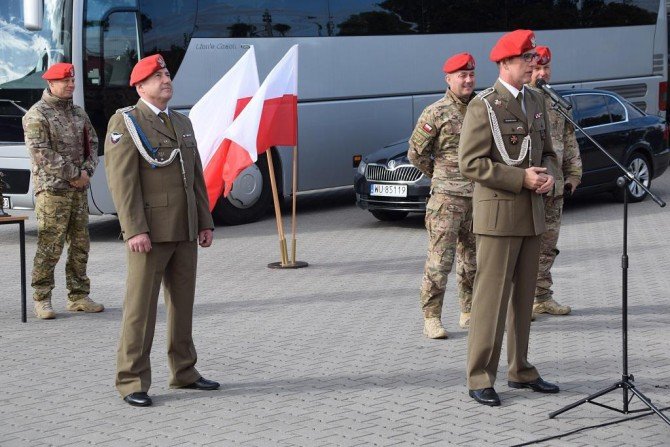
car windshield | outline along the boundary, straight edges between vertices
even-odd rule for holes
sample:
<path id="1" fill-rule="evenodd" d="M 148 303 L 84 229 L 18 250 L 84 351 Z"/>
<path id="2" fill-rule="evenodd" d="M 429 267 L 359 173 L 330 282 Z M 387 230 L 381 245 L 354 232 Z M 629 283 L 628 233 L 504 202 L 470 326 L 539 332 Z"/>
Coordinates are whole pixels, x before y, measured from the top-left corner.
<path id="1" fill-rule="evenodd" d="M 46 84 L 41 76 L 48 67 L 54 63 L 71 61 L 71 25 L 66 12 L 71 10 L 72 0 L 44 0 L 43 28 L 37 32 L 24 29 L 23 8 L 23 0 L 2 0 L 0 4 L 0 102 L 2 106 L 0 113 L 0 141 L 23 141 L 22 133 L 16 134 L 16 126 L 9 123 L 19 117 L 39 99 Z"/>

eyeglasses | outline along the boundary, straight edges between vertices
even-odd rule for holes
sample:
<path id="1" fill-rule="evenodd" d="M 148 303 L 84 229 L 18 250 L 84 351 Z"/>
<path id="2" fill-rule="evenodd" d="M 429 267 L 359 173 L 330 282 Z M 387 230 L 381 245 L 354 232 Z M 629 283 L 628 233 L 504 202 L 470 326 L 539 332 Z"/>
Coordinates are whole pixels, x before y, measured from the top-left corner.
<path id="1" fill-rule="evenodd" d="M 529 53 L 524 53 L 518 56 L 518 57 L 522 58 L 525 62 L 538 61 L 539 61 L 541 57 L 539 53 L 533 52 L 527 52 Z"/>

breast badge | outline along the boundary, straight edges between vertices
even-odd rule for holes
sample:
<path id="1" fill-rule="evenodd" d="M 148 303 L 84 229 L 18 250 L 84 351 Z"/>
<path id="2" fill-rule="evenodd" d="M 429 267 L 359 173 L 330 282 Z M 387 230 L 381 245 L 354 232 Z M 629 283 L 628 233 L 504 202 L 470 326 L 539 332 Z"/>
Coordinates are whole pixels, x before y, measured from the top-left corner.
<path id="1" fill-rule="evenodd" d="M 514 145 L 516 145 L 518 142 L 518 137 L 515 135 L 511 135 L 509 139 L 510 143 Z"/>
<path id="2" fill-rule="evenodd" d="M 538 119 L 542 117 L 542 112 L 539 112 L 535 114 L 535 119 Z"/>

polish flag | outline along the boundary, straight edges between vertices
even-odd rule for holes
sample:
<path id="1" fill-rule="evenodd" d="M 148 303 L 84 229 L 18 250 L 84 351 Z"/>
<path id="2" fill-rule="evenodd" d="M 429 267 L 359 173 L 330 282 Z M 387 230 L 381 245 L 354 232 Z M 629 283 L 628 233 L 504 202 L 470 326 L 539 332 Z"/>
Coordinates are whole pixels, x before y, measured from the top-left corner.
<path id="1" fill-rule="evenodd" d="M 297 84 L 298 62 L 298 45 L 294 45 L 278 63 L 269 74 L 249 103 L 222 135 L 229 143 L 223 174 L 225 185 L 224 196 L 228 195 L 237 176 L 246 168 L 255 162 L 260 154 L 264 152 L 272 146 L 295 146 L 297 142 Z"/>
<path id="2" fill-rule="evenodd" d="M 259 88 L 259 80 L 254 47 L 252 45 L 239 60 L 191 109 L 189 116 L 193 126 L 199 152 L 202 163 L 211 211 L 214 207 L 223 190 L 224 185 L 223 174 L 229 142 L 224 143 L 224 132 L 250 101 Z"/>

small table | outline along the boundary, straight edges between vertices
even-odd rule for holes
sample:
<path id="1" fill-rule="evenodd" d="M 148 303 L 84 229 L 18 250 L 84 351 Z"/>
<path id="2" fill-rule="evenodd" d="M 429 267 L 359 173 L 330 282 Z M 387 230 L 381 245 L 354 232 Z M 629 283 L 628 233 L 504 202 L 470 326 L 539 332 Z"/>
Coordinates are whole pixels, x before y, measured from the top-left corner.
<path id="1" fill-rule="evenodd" d="M 20 232 L 19 238 L 20 242 L 20 256 L 21 278 L 21 300 L 22 307 L 21 320 L 23 323 L 27 323 L 26 306 L 26 277 L 25 254 L 25 221 L 29 218 L 26 216 L 6 216 L 4 217 L 0 217 L 0 225 L 14 224 L 18 224 Z"/>

